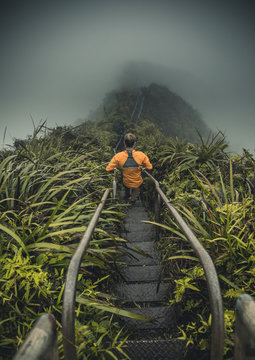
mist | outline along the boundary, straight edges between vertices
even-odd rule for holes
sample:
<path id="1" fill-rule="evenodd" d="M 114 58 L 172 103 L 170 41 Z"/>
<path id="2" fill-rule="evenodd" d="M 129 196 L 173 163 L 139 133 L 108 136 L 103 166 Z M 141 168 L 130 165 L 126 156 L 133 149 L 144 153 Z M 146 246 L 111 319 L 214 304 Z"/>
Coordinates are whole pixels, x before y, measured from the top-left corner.
<path id="1" fill-rule="evenodd" d="M 182 97 L 201 113 L 204 120 L 213 131 L 219 129 L 225 132 L 232 150 L 240 152 L 243 147 L 254 153 L 255 113 L 254 44 L 253 2 L 227 1 L 223 2 L 187 1 L 113 1 L 81 1 L 75 0 L 71 2 L 51 2 L 43 1 L 9 2 L 1 6 L 1 33 L 2 55 L 0 61 L 1 76 L 0 89 L 0 135 L 7 128 L 5 143 L 10 144 L 13 138 L 24 138 L 33 132 L 32 117 L 35 124 L 47 119 L 47 126 L 52 127 L 58 125 L 73 125 L 77 119 L 84 118 L 101 103 L 105 93 L 122 85 L 145 85 L 155 81 L 165 85 Z"/>

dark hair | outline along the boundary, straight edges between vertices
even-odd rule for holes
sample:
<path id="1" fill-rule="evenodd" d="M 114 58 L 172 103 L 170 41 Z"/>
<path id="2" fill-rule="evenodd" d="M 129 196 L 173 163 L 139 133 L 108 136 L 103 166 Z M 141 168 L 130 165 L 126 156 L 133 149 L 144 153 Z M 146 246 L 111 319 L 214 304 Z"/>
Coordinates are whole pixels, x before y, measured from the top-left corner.
<path id="1" fill-rule="evenodd" d="M 135 135 L 131 133 L 127 133 L 124 137 L 124 142 L 125 146 L 129 147 L 133 147 L 135 142 L 136 142 L 136 137 Z"/>

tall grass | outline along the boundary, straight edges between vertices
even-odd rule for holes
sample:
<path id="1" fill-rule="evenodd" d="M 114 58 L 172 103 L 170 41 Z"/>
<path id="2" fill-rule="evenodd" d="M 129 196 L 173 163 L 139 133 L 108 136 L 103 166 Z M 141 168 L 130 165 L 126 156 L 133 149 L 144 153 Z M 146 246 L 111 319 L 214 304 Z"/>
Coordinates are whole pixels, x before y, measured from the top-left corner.
<path id="1" fill-rule="evenodd" d="M 79 134 L 70 128 L 58 128 L 49 133 L 40 133 L 43 126 L 25 141 L 16 142 L 16 149 L 10 152 L 2 151 L 0 158 L 0 238 L 1 242 L 0 257 L 0 307 L 1 311 L 0 328 L 0 346 L 5 359 L 11 358 L 31 327 L 34 320 L 43 312 L 53 312 L 61 329 L 60 323 L 65 275 L 70 259 L 78 244 L 96 208 L 104 190 L 111 182 L 104 170 L 108 149 L 102 140 L 98 129 L 98 138 L 94 139 L 93 128 L 85 134 L 80 130 Z M 115 267 L 119 254 L 117 243 L 123 241 L 118 235 L 118 224 L 124 216 L 120 206 L 111 203 L 111 199 L 103 212 L 87 252 L 83 260 L 78 280 L 78 305 L 76 309 L 77 320 L 76 325 L 79 357 L 83 358 L 82 352 L 86 350 L 86 358 L 103 358 L 113 356 L 112 347 L 122 352 L 121 346 L 115 341 L 124 339 L 118 324 L 111 314 L 117 312 L 110 294 L 105 295 L 110 280 L 109 275 L 116 271 Z M 125 311 L 122 315 L 133 316 Z"/>
<path id="2" fill-rule="evenodd" d="M 254 214 L 255 210 L 253 189 L 255 164 L 253 157 L 245 150 L 243 156 L 233 156 L 224 152 L 225 144 L 215 138 L 216 143 L 209 143 L 210 152 L 205 148 L 204 161 L 194 161 L 194 155 L 201 152 L 206 145 L 206 141 L 194 151 L 196 145 L 189 146 L 182 143 L 173 145 L 182 153 L 178 156 L 174 151 L 171 156 L 166 149 L 161 153 L 161 164 L 167 168 L 161 183 L 171 202 L 176 206 L 214 261 L 220 281 L 224 302 L 226 331 L 225 348 L 226 358 L 231 358 L 233 354 L 235 316 L 234 312 L 236 297 L 245 292 L 255 297 L 254 276 L 255 269 L 254 264 L 255 237 Z M 207 349 L 210 330 L 210 312 L 208 306 L 204 272 L 193 253 L 182 236 L 178 227 L 165 209 L 162 209 L 162 224 L 165 228 L 164 236 L 161 240 L 161 245 L 165 252 L 164 257 L 165 264 L 169 267 L 171 277 L 175 285 L 173 294 L 169 301 L 180 305 L 181 312 L 180 329 L 180 338 L 186 338 L 189 344 L 193 344 L 203 350 Z"/>

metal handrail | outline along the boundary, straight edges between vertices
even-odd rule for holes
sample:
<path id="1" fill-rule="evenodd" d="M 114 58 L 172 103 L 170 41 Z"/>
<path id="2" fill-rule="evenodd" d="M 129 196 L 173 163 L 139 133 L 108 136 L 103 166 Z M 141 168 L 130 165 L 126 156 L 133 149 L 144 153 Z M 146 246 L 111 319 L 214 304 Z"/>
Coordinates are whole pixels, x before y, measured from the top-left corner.
<path id="1" fill-rule="evenodd" d="M 237 299 L 236 306 L 236 315 L 235 338 L 235 345 L 234 360 L 255 360 L 255 302 L 252 297 L 247 294 L 243 294 Z"/>
<path id="2" fill-rule="evenodd" d="M 115 167 L 114 171 L 113 184 L 113 194 L 112 196 L 114 201 L 116 200 L 117 192 L 117 170 Z"/>
<path id="3" fill-rule="evenodd" d="M 109 188 L 105 190 L 105 191 L 100 203 L 97 208 L 89 224 L 85 233 L 72 257 L 67 271 L 63 302 L 62 321 L 63 344 L 64 350 L 64 358 L 67 360 L 77 360 L 77 357 L 75 343 L 75 313 L 74 309 L 75 305 L 76 287 L 78 275 L 79 270 L 81 262 L 86 251 L 93 233 L 110 191 L 113 189 Z"/>
<path id="4" fill-rule="evenodd" d="M 212 317 L 212 328 L 211 343 L 210 356 L 211 360 L 219 360 L 223 359 L 224 347 L 224 314 L 223 305 L 220 287 L 218 278 L 215 267 L 210 256 L 193 233 L 179 213 L 169 201 L 164 193 L 161 189 L 157 180 L 144 169 L 144 173 L 154 182 L 155 188 L 159 195 L 156 202 L 160 201 L 160 197 L 172 214 L 178 224 L 190 243 L 195 252 L 199 258 L 205 273 L 209 295 L 209 299 Z M 157 206 L 159 212 L 159 203 L 158 202 Z M 159 218 L 159 214 L 154 215 Z"/>
<path id="5" fill-rule="evenodd" d="M 54 316 L 51 314 L 44 314 L 38 319 L 30 332 L 20 348 L 16 354 L 13 360 L 58 360 L 58 351 L 56 323 Z"/>

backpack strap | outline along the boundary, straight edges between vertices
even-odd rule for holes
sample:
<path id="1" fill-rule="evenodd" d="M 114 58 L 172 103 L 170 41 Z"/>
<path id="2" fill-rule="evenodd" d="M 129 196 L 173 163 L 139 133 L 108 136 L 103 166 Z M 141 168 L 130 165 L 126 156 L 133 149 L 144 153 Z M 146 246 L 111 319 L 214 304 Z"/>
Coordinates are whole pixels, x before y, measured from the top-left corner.
<path id="1" fill-rule="evenodd" d="M 133 150 L 126 150 L 128 154 L 128 157 L 126 161 L 123 166 L 123 168 L 135 168 L 139 167 L 139 166 L 135 160 L 134 159 L 132 154 Z"/>

